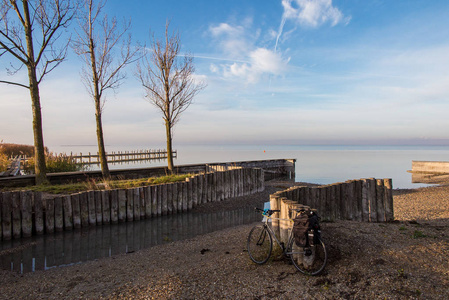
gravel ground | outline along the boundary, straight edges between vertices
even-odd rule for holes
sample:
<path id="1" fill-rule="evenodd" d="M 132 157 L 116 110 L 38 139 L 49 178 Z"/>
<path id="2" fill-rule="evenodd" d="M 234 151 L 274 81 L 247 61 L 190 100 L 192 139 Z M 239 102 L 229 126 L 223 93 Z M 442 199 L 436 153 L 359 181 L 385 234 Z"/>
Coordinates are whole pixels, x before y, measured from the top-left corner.
<path id="1" fill-rule="evenodd" d="M 21 275 L 1 270 L 0 299 L 193 299 L 449 299 L 449 185 L 411 190 L 394 190 L 395 223 L 364 223 L 349 221 L 340 221 L 322 224 L 323 237 L 328 247 L 329 261 L 323 274 L 316 277 L 308 277 L 296 272 L 293 266 L 283 259 L 274 259 L 261 266 L 251 263 L 245 248 L 247 234 L 254 224 L 240 226 L 196 237 L 192 239 L 166 244 L 129 254 L 119 255 L 82 264 Z M 284 184 L 269 186 L 263 193 L 195 208 L 197 212 L 233 209 L 237 207 L 253 205 Z"/>

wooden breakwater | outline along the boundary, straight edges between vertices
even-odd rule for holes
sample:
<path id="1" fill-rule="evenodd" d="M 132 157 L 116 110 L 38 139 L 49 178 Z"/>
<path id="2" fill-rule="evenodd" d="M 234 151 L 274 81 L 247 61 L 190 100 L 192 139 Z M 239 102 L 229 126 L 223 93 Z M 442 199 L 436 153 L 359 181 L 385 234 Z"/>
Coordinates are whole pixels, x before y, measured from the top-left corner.
<path id="1" fill-rule="evenodd" d="M 242 168 L 261 168 L 264 172 L 265 180 L 270 180 L 275 178 L 286 177 L 294 180 L 295 174 L 295 159 L 271 159 L 269 160 L 246 161 L 234 162 L 222 162 L 203 164 L 199 164 L 179 165 L 175 166 L 175 172 L 179 174 L 194 173 L 204 173 L 216 171 L 230 170 L 237 167 Z M 116 169 L 110 170 L 112 179 L 134 179 L 167 175 L 168 172 L 167 167 L 152 167 L 148 168 Z M 102 179 L 102 174 L 100 169 L 95 171 L 89 171 L 54 173 L 47 174 L 47 178 L 51 184 L 61 184 L 81 181 Z M 5 187 L 16 187 L 34 185 L 35 179 L 35 175 L 21 175 L 23 176 L 7 177 L 0 178 L 0 188 Z"/>
<path id="2" fill-rule="evenodd" d="M 248 195 L 264 190 L 264 171 L 259 168 L 237 168 L 232 170 L 197 174 L 181 182 L 157 185 L 128 189 L 90 191 L 44 199 L 42 193 L 28 191 L 0 193 L 0 234 L 2 240 L 25 237 L 84 227 L 135 221 L 170 214 L 185 212 L 202 203 L 221 201 L 233 197 Z"/>
<path id="3" fill-rule="evenodd" d="M 412 161 L 412 173 L 423 173 L 442 174 L 449 174 L 449 162 L 445 161 Z"/>
<path id="4" fill-rule="evenodd" d="M 274 217 L 286 219 L 287 218 L 293 218 L 295 214 L 292 209 L 302 206 L 308 206 L 317 211 L 322 220 L 350 220 L 368 222 L 388 222 L 394 220 L 392 185 L 392 179 L 378 179 L 370 178 L 368 179 L 351 180 L 345 182 L 316 187 L 295 186 L 283 191 L 270 195 L 270 201 L 271 209 L 279 209 L 281 213 L 275 213 Z M 285 243 L 288 236 L 288 230 L 291 226 L 290 223 L 273 220 L 273 227 Z"/>

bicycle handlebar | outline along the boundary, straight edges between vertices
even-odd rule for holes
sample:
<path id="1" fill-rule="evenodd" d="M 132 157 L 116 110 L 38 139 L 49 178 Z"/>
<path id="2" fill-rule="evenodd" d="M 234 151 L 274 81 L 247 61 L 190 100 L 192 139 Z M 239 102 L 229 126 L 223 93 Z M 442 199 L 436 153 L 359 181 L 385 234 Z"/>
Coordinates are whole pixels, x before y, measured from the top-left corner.
<path id="1" fill-rule="evenodd" d="M 280 212 L 280 210 L 276 210 L 262 209 L 255 207 L 254 209 L 259 212 L 262 212 L 263 215 L 266 215 L 271 216 L 273 213 Z"/>

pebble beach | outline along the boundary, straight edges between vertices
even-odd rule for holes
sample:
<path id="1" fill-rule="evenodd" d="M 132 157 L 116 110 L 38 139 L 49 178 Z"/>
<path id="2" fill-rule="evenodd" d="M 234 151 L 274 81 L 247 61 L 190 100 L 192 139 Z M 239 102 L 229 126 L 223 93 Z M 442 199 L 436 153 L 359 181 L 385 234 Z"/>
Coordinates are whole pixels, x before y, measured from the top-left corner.
<path id="1" fill-rule="evenodd" d="M 322 223 L 323 237 L 328 248 L 329 258 L 325 271 L 320 276 L 310 277 L 301 274 L 283 258 L 274 258 L 264 265 L 257 265 L 251 262 L 246 251 L 246 237 L 253 224 L 239 226 L 203 235 L 190 239 L 157 246 L 133 253 L 114 256 L 76 265 L 20 275 L 9 271 L 0 271 L 0 299 L 449 299 L 449 184 L 434 187 L 394 191 L 394 209 L 395 221 L 390 223 L 364 223 L 352 221 L 341 221 Z M 213 206 L 208 204 L 195 208 L 199 212 L 211 210 L 225 210 L 254 205 L 280 187 L 275 184 L 267 187 L 263 193 L 228 200 Z"/>

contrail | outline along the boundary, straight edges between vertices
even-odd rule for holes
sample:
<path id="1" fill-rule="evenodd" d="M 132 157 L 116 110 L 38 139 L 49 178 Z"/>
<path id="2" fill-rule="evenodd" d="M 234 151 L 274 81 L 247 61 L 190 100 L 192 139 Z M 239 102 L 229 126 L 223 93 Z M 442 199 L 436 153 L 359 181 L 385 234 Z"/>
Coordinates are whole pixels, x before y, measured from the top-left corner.
<path id="1" fill-rule="evenodd" d="M 283 31 L 283 28 L 285 24 L 286 20 L 285 12 L 282 17 L 278 32 L 276 39 L 275 48 L 275 52 L 277 51 L 277 47 L 278 45 L 279 39 Z"/>

